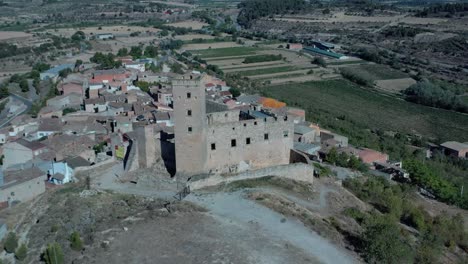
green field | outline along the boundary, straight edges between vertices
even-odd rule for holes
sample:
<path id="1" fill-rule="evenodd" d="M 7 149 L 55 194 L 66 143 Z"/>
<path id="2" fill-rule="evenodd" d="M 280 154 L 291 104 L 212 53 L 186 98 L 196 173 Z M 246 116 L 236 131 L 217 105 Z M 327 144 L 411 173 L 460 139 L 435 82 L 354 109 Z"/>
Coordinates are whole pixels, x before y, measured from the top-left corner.
<path id="1" fill-rule="evenodd" d="M 289 105 L 304 108 L 307 112 L 307 117 L 309 121 L 317 122 L 321 125 L 347 135 L 357 143 L 364 143 L 369 142 L 367 129 L 386 131 L 395 131 L 413 134 L 418 134 L 428 137 L 446 140 L 468 141 L 468 115 L 424 106 L 407 102 L 398 98 L 387 96 L 361 88 L 348 81 L 340 79 L 324 81 L 300 83 L 292 85 L 281 85 L 265 87 L 261 91 L 266 95 L 284 101 Z"/>
<path id="2" fill-rule="evenodd" d="M 346 68 L 357 74 L 373 81 L 378 80 L 382 80 L 397 79 L 406 78 L 410 77 L 406 74 L 396 70 L 384 65 L 374 64 L 369 64 L 365 65 L 350 66 Z"/>
<path id="3" fill-rule="evenodd" d="M 282 67 L 267 68 L 261 69 L 249 70 L 239 69 L 242 70 L 234 73 L 239 74 L 243 76 L 250 76 L 267 74 L 271 74 L 276 73 L 293 71 L 298 70 L 298 68 L 293 66 L 280 66 Z"/>
<path id="4" fill-rule="evenodd" d="M 262 50 L 260 48 L 250 47 L 230 47 L 228 48 L 209 49 L 203 50 L 197 50 L 189 51 L 193 54 L 199 55 L 200 56 L 204 59 L 212 58 L 217 57 L 233 56 L 250 55 L 254 55 L 256 51 Z"/>

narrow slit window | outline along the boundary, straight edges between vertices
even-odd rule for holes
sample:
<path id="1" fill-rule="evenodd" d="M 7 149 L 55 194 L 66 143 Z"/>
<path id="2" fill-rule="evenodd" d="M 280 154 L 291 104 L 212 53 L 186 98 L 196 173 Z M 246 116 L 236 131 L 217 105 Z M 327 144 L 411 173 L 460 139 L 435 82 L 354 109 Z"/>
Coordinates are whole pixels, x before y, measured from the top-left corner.
<path id="1" fill-rule="evenodd" d="M 192 132 L 193 131 L 192 127 L 188 127 L 188 132 Z"/>
<path id="2" fill-rule="evenodd" d="M 251 138 L 246 138 L 246 145 L 250 145 L 251 141 Z"/>
<path id="3" fill-rule="evenodd" d="M 211 150 L 216 150 L 216 145 L 217 144 L 213 143 L 211 145 Z"/>
<path id="4" fill-rule="evenodd" d="M 192 116 L 192 110 L 187 110 L 187 116 Z"/>
<path id="5" fill-rule="evenodd" d="M 268 140 L 269 139 L 269 135 L 270 134 L 266 133 L 264 135 L 264 140 Z"/>
<path id="6" fill-rule="evenodd" d="M 191 93 L 189 92 L 188 91 L 187 96 L 188 99 L 191 98 Z"/>
<path id="7" fill-rule="evenodd" d="M 233 139 L 231 141 L 231 147 L 236 147 L 236 141 L 237 140 Z"/>

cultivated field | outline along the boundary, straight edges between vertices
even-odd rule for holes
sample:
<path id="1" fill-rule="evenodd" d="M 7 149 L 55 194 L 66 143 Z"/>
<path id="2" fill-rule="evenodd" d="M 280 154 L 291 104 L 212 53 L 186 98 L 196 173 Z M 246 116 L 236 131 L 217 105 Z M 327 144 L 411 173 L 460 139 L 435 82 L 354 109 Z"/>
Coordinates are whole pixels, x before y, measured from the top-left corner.
<path id="1" fill-rule="evenodd" d="M 195 30 L 201 29 L 205 26 L 209 26 L 207 25 L 209 24 L 198 21 L 193 20 L 189 20 L 185 21 L 179 22 L 167 24 L 169 26 L 185 28 L 191 28 Z"/>
<path id="2" fill-rule="evenodd" d="M 234 42 L 214 42 L 210 43 L 200 43 L 188 44 L 184 45 L 184 49 L 189 50 L 195 50 L 195 51 L 199 50 L 216 49 L 227 48 L 238 47 L 242 47 L 242 45 L 240 45 Z"/>
<path id="3" fill-rule="evenodd" d="M 394 93 L 398 93 L 404 90 L 417 82 L 414 79 L 410 78 L 403 78 L 401 79 L 380 80 L 376 80 L 376 87 L 386 92 Z"/>
<path id="4" fill-rule="evenodd" d="M 184 35 L 177 35 L 173 38 L 184 41 L 189 41 L 195 39 L 214 39 L 215 37 L 210 35 L 202 34 L 188 34 Z"/>
<path id="5" fill-rule="evenodd" d="M 398 98 L 383 95 L 373 91 L 361 88 L 345 80 L 330 80 L 324 81 L 300 83 L 293 86 L 289 85 L 278 85 L 266 87 L 263 90 L 266 96 L 270 96 L 285 101 L 289 105 L 301 107 L 306 109 L 309 120 L 320 123 L 325 126 L 341 126 L 341 123 L 351 123 L 354 129 L 367 128 L 380 129 L 384 131 L 399 131 L 418 134 L 443 140 L 451 140 L 468 141 L 468 120 L 467 115 L 449 111 L 424 106 L 407 102 Z M 337 120 L 336 116 L 343 116 L 343 120 Z"/>
<path id="6" fill-rule="evenodd" d="M 30 37 L 33 35 L 24 32 L 12 31 L 0 31 L 0 41 L 5 40 L 13 39 L 18 38 L 25 38 Z"/>

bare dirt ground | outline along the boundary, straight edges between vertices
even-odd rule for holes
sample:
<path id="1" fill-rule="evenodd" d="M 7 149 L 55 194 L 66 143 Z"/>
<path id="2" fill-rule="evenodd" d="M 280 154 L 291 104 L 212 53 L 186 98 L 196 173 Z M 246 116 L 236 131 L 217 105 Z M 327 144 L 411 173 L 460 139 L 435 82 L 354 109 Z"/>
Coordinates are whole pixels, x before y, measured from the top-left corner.
<path id="1" fill-rule="evenodd" d="M 176 39 L 186 41 L 196 39 L 214 39 L 215 37 L 210 35 L 202 34 L 188 34 L 184 35 L 178 35 L 174 37 Z"/>
<path id="2" fill-rule="evenodd" d="M 211 48 L 215 49 L 218 48 L 226 48 L 235 47 L 239 47 L 243 46 L 234 42 L 216 42 L 214 43 L 207 43 L 187 44 L 183 46 L 185 50 L 205 50 Z"/>
<path id="3" fill-rule="evenodd" d="M 191 28 L 195 30 L 201 29 L 205 26 L 209 26 L 207 25 L 209 24 L 198 21 L 193 20 L 189 20 L 185 21 L 179 22 L 167 24 L 169 26 L 187 28 Z"/>
<path id="4" fill-rule="evenodd" d="M 262 79 L 277 78 L 286 75 L 287 75 L 306 74 L 309 70 L 310 69 L 307 69 L 303 70 L 299 70 L 283 72 L 268 74 L 254 75 L 247 77 L 250 79 Z"/>
<path id="5" fill-rule="evenodd" d="M 247 64 L 242 64 L 229 66 L 221 67 L 222 70 L 227 73 L 231 72 L 235 72 L 244 70 L 261 69 L 278 67 L 285 66 L 285 62 L 281 61 L 273 61 L 269 62 L 263 62 Z"/>
<path id="6" fill-rule="evenodd" d="M 166 200 L 158 198 L 158 188 L 167 188 L 162 185 L 146 182 L 140 185 L 126 182 L 127 177 L 122 177 L 121 163 L 113 163 L 89 172 L 94 188 L 86 190 L 83 178 L 89 173 L 80 173 L 81 183 L 69 184 L 46 193 L 33 201 L 2 211 L 2 217 L 6 218 L 8 225 L 20 236 L 20 243 L 28 242 L 28 259 L 23 263 L 37 263 L 47 244 L 57 242 L 61 245 L 65 258 L 65 263 L 212 263 L 261 263 L 268 264 L 299 263 L 357 263 L 361 260 L 353 253 L 343 248 L 339 240 L 329 240 L 328 231 L 319 233 L 311 226 L 278 206 L 276 196 L 317 215 L 315 228 L 328 226 L 326 217 L 350 205 L 361 206 L 358 202 L 353 200 L 349 193 L 331 180 L 317 181 L 317 185 L 303 185 L 295 183 L 292 189 L 258 188 L 244 191 L 214 190 L 203 190 L 189 195 L 184 202 L 172 202 L 168 205 Z M 84 243 L 84 250 L 77 252 L 70 248 L 69 236 L 74 231 L 78 231 Z M 273 203 L 262 203 L 251 195 L 260 195 L 265 192 L 272 195 Z M 142 174 L 154 175 L 154 171 L 140 170 L 132 174 L 140 179 Z M 128 194 L 127 189 L 142 190 L 142 195 Z M 13 255 L 1 254 L 0 258 L 13 260 Z M 161 177 L 161 182 L 171 180 Z"/>
<path id="7" fill-rule="evenodd" d="M 308 75 L 292 77 L 273 79 L 270 80 L 271 84 L 278 84 L 299 82 L 316 81 L 327 79 L 339 78 L 339 75 L 335 74 L 328 74 L 320 76 L 313 74 L 315 75 Z"/>
<path id="8" fill-rule="evenodd" d="M 33 35 L 24 32 L 12 31 L 0 31 L 0 41 L 5 40 L 19 38 L 25 38 L 30 37 Z"/>
<path id="9" fill-rule="evenodd" d="M 377 80 L 376 83 L 377 88 L 378 88 L 386 92 L 394 93 L 398 93 L 404 90 L 417 82 L 414 79 L 410 78 L 403 78 L 401 79 L 381 80 Z"/>

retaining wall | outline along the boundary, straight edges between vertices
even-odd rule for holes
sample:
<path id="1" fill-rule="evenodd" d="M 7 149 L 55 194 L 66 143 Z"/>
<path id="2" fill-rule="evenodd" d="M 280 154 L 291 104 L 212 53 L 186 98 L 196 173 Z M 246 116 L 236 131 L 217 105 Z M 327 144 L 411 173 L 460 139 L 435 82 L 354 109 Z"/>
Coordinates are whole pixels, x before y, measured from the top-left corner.
<path id="1" fill-rule="evenodd" d="M 294 164 L 290 164 L 270 167 L 261 169 L 234 174 L 228 176 L 222 175 L 211 175 L 203 179 L 193 181 L 188 184 L 192 190 L 200 189 L 206 187 L 219 185 L 241 180 L 253 179 L 258 178 L 269 176 L 277 176 L 299 181 L 303 181 L 313 183 L 314 176 L 314 167 L 311 165 L 300 163 L 296 163 Z"/>

